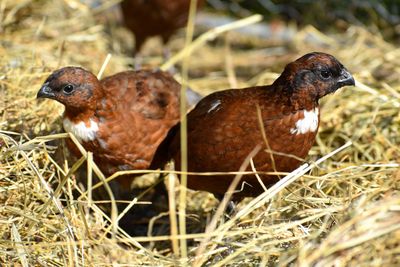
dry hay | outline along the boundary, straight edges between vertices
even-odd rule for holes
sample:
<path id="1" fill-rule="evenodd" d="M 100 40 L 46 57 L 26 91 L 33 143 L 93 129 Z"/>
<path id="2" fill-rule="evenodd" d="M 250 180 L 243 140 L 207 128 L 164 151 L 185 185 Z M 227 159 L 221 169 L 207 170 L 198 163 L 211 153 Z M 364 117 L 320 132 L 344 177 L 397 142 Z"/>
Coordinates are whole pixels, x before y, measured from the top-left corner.
<path id="1" fill-rule="evenodd" d="M 327 36 L 311 27 L 297 30 L 290 42 L 270 41 L 231 32 L 197 48 L 191 57 L 189 72 L 191 87 L 205 94 L 223 88 L 269 83 L 278 75 L 284 64 L 302 54 L 316 50 L 335 54 L 351 71 L 358 82 L 357 87 L 343 89 L 322 101 L 321 123 L 317 141 L 307 160 L 311 166 L 305 175 L 289 177 L 259 198 L 243 201 L 238 208 L 238 212 L 229 219 L 216 212 L 217 202 L 206 193 L 189 192 L 187 217 L 194 217 L 193 222 L 212 223 L 211 218 L 216 214 L 215 225 L 204 235 L 204 229 L 181 237 L 188 240 L 187 260 L 177 255 L 182 247 L 175 236 L 128 237 L 121 229 L 113 236 L 109 217 L 93 202 L 89 203 L 85 190 L 73 177 L 74 170 L 86 161 L 85 157 L 77 162 L 55 162 L 55 140 L 67 138 L 66 134 L 56 135 L 60 130 L 61 105 L 50 101 L 35 101 L 35 95 L 45 77 L 57 67 L 68 65 L 80 65 L 95 72 L 99 71 L 110 47 L 114 49 L 113 56 L 106 69 L 106 75 L 125 69 L 132 61 L 120 52 L 129 49 L 127 32 L 119 28 L 114 29 L 114 39 L 103 32 L 105 26 L 97 23 L 101 8 L 90 10 L 78 0 L 58 1 L 2 0 L 0 4 L 0 116 L 0 261 L 2 265 L 33 266 L 151 266 L 187 264 L 210 266 L 290 265 L 297 266 L 398 266 L 400 262 L 400 196 L 397 191 L 400 185 L 399 159 L 400 91 L 400 49 L 362 28 L 351 26 L 345 33 Z M 145 63 L 154 67 L 161 65 L 160 48 L 156 41 L 151 41 L 147 46 Z M 174 54 L 183 46 L 184 38 L 181 33 L 170 43 Z M 176 240 L 163 249 L 138 242 Z M 73 189 L 82 192 L 78 198 L 72 194 Z M 339 148 L 344 148 L 336 154 L 328 154 Z M 313 164 L 326 155 L 331 157 Z M 156 46 L 156 52 L 149 51 Z"/>

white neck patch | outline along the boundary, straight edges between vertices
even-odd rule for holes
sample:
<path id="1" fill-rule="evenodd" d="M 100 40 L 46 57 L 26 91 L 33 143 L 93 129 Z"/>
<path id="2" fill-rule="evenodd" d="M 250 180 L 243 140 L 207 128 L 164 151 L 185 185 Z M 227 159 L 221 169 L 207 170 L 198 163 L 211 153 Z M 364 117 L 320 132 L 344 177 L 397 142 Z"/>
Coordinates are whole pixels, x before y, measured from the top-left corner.
<path id="1" fill-rule="evenodd" d="M 318 127 L 319 117 L 319 107 L 318 109 L 317 107 L 312 110 L 308 111 L 307 110 L 303 110 L 304 118 L 301 119 L 296 122 L 295 127 L 290 129 L 290 133 L 298 135 L 299 134 L 304 134 L 310 132 L 314 132 L 316 131 Z"/>
<path id="2" fill-rule="evenodd" d="M 80 142 L 85 141 L 85 142 L 92 141 L 96 138 L 96 133 L 99 129 L 98 125 L 94 120 L 90 119 L 89 122 L 89 127 L 82 121 L 78 123 L 74 123 L 72 122 L 67 118 L 63 119 L 63 124 L 64 130 L 70 133 L 74 134 L 74 135 Z"/>

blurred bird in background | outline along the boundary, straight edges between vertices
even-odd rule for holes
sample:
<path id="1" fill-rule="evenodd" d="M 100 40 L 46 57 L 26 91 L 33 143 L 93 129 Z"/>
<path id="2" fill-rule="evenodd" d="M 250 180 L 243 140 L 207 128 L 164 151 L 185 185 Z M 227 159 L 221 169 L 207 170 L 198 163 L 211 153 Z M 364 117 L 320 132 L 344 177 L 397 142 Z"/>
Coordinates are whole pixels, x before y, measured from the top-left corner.
<path id="1" fill-rule="evenodd" d="M 165 0 L 123 0 L 120 5 L 123 16 L 124 25 L 135 35 L 135 48 L 132 54 L 135 54 L 140 51 L 147 38 L 154 36 L 161 36 L 164 45 L 168 43 L 169 39 L 173 35 L 175 31 L 187 25 L 190 4 L 191 0 L 175 0 L 171 1 Z M 204 4 L 204 0 L 197 0 L 197 10 Z"/>

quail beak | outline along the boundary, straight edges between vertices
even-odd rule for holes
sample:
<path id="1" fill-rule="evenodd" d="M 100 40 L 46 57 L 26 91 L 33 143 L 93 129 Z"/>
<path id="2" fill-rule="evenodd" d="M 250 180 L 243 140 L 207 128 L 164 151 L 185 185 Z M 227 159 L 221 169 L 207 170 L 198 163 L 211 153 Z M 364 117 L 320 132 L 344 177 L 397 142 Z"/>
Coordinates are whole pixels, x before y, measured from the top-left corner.
<path id="1" fill-rule="evenodd" d="M 348 71 L 347 69 L 342 69 L 341 73 L 337 82 L 339 88 L 347 85 L 348 86 L 353 86 L 355 85 L 355 81 L 353 77 Z"/>
<path id="2" fill-rule="evenodd" d="M 37 94 L 37 98 L 47 98 L 54 99 L 55 97 L 55 95 L 53 91 L 48 85 L 48 83 L 44 83 Z"/>

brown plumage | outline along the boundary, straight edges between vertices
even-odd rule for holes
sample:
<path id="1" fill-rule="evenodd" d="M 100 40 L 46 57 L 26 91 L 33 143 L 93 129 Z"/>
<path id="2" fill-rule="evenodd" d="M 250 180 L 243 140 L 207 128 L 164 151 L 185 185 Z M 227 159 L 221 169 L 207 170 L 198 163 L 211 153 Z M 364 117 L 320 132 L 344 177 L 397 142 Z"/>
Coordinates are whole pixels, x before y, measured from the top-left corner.
<path id="1" fill-rule="evenodd" d="M 165 0 L 125 0 L 120 3 L 125 26 L 133 32 L 135 36 L 135 53 L 139 51 L 148 37 L 155 36 L 161 36 L 164 44 L 168 42 L 173 33 L 178 29 L 185 26 L 187 22 L 190 4 L 190 0 L 175 0 L 171 1 Z M 200 8 L 205 0 L 198 0 L 197 8 Z"/>
<path id="2" fill-rule="evenodd" d="M 238 171 L 242 163 L 253 149 L 260 144 L 262 148 L 253 159 L 256 170 L 260 172 L 271 172 L 275 171 L 290 172 L 300 165 L 302 160 L 308 153 L 314 142 L 319 123 L 319 107 L 318 100 L 324 96 L 346 85 L 354 85 L 354 79 L 342 64 L 330 55 L 316 52 L 305 55 L 286 66 L 282 74 L 272 85 L 253 87 L 241 89 L 231 89 L 214 93 L 202 99 L 188 115 L 188 172 L 225 172 Z M 233 180 L 233 175 L 213 176 L 188 175 L 188 187 L 197 190 L 209 191 L 217 196 L 223 195 Z M 159 148 L 152 167 L 159 167 L 168 159 L 173 158 L 177 169 L 181 165 L 179 123 L 170 132 Z M 239 199 L 245 196 L 253 196 L 262 192 L 262 188 L 254 175 L 247 175 L 242 177 L 243 187 L 241 191 L 234 194 L 234 198 Z M 261 175 L 261 179 L 266 186 L 273 184 L 280 178 L 275 175 Z M 257 111 L 258 106 L 263 120 L 261 125 Z M 273 152 L 273 161 L 268 151 L 268 145 Z M 262 137 L 264 131 L 266 140 Z"/>
<path id="3" fill-rule="evenodd" d="M 37 94 L 37 98 L 48 98 L 56 100 L 65 105 L 65 111 L 63 117 L 63 124 L 65 131 L 73 133 L 87 150 L 93 152 L 95 162 L 106 175 L 110 175 L 120 170 L 143 169 L 148 169 L 157 147 L 164 138 L 170 128 L 179 121 L 179 106 L 180 84 L 171 76 L 167 73 L 159 71 L 127 71 L 99 80 L 90 72 L 78 67 L 65 67 L 54 72 L 49 76 Z M 117 179 L 123 190 L 129 190 L 133 176 L 124 176 Z M 74 154 L 80 154 L 70 140 L 67 145 Z"/>

